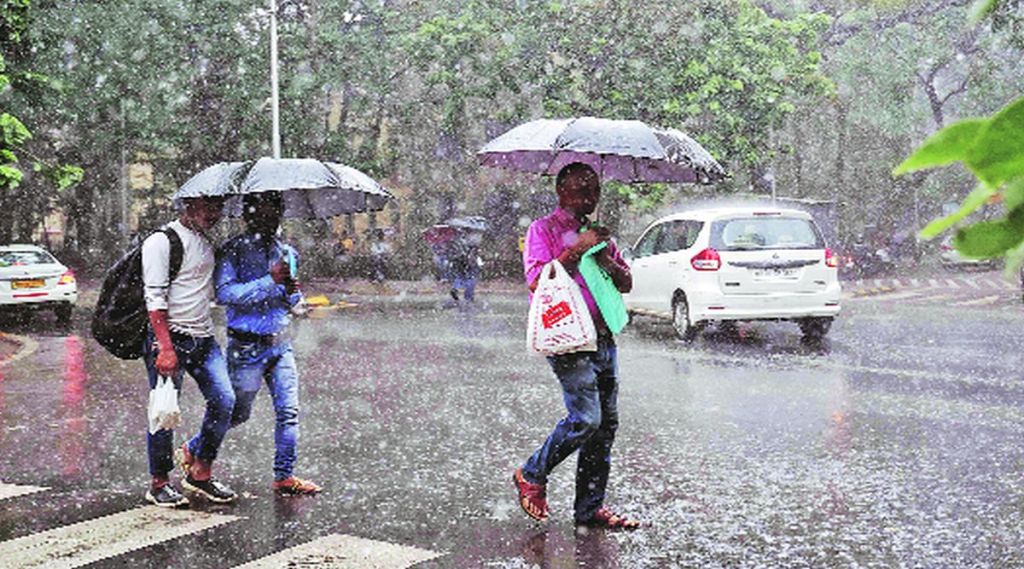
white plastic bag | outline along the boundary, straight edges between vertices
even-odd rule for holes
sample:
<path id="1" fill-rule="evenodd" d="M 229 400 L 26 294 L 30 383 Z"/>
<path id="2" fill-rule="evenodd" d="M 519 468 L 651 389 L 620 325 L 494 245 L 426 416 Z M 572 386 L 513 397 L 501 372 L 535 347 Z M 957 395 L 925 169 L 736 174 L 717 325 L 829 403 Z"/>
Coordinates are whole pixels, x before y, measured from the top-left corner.
<path id="1" fill-rule="evenodd" d="M 580 291 L 578 284 L 571 278 L 559 261 L 553 260 L 543 268 L 530 307 L 527 332 L 527 348 L 545 355 L 556 355 L 581 351 L 597 351 L 596 341 L 597 336 L 592 317 Z"/>
<path id="2" fill-rule="evenodd" d="M 164 429 L 173 429 L 180 423 L 181 415 L 178 400 L 178 392 L 175 388 L 171 377 L 159 376 L 156 385 L 149 393 L 148 418 L 150 434 L 154 434 L 158 431 Z"/>

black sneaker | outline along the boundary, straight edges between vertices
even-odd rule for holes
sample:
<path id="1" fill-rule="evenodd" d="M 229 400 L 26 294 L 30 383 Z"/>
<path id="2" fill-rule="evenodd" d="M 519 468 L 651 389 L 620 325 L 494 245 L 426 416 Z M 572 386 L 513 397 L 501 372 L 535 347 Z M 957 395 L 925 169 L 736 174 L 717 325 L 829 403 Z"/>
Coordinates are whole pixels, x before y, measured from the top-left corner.
<path id="1" fill-rule="evenodd" d="M 152 504 L 161 507 L 175 508 L 180 507 L 187 507 L 189 504 L 189 500 L 168 483 L 158 489 L 151 488 L 146 492 L 145 499 Z"/>
<path id="2" fill-rule="evenodd" d="M 235 492 L 226 485 L 217 481 L 212 479 L 204 480 L 196 480 L 189 476 L 182 480 L 182 484 L 183 488 L 201 495 L 209 501 L 217 503 L 229 503 L 235 500 L 237 496 Z"/>
<path id="3" fill-rule="evenodd" d="M 453 300 L 458 301 L 459 299 L 459 294 L 456 288 L 451 288 L 449 292 L 449 294 L 452 298 Z"/>

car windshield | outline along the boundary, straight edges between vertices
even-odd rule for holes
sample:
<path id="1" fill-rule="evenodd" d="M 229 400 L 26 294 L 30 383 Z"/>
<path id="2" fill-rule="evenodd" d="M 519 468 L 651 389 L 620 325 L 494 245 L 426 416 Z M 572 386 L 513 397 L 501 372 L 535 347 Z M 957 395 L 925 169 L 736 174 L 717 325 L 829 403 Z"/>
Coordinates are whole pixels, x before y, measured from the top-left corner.
<path id="1" fill-rule="evenodd" d="M 800 218 L 774 217 L 744 217 L 715 222 L 712 226 L 711 237 L 711 247 L 721 251 L 776 249 L 824 249 L 824 242 L 816 226 L 809 220 Z"/>
<path id="2" fill-rule="evenodd" d="M 43 251 L 19 250 L 0 250 L 0 268 L 14 266 L 23 266 L 43 264 L 55 264 L 56 260 L 50 255 Z"/>

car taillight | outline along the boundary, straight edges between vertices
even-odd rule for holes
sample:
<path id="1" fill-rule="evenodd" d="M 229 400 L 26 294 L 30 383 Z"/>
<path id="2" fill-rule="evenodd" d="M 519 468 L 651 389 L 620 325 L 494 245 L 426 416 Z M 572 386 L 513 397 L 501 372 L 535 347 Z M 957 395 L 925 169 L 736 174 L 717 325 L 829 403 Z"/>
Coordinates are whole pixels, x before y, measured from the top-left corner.
<path id="1" fill-rule="evenodd" d="M 719 254 L 714 248 L 706 248 L 700 252 L 691 259 L 691 264 L 693 268 L 699 271 L 716 271 L 720 269 L 721 265 L 721 259 Z"/>
<path id="2" fill-rule="evenodd" d="M 834 268 L 838 267 L 839 263 L 838 255 L 837 257 L 830 248 L 825 248 L 825 264 L 827 267 Z"/>
<path id="3" fill-rule="evenodd" d="M 60 277 L 57 284 L 59 285 L 74 284 L 76 281 L 75 274 L 70 270 L 66 270 Z"/>

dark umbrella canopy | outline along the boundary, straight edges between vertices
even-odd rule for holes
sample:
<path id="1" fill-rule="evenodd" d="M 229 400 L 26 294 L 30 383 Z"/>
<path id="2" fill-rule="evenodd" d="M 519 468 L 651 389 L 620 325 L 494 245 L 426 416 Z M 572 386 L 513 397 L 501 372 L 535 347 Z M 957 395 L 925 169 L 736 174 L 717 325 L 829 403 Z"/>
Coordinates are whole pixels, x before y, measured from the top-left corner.
<path id="1" fill-rule="evenodd" d="M 241 215 L 241 195 L 270 191 L 283 191 L 286 218 L 326 218 L 345 214 L 381 210 L 393 196 L 377 182 L 358 170 L 341 164 L 309 159 L 282 159 L 262 158 L 254 162 L 225 162 L 208 167 L 188 180 L 174 196 L 177 199 L 207 195 L 231 195 L 226 208 L 229 215 Z"/>
<path id="2" fill-rule="evenodd" d="M 602 178 L 626 182 L 666 182 L 711 183 L 725 178 L 725 171 L 701 145 L 678 130 L 653 128 L 640 121 L 603 119 L 591 117 L 570 119 L 544 119 L 532 121 L 516 127 L 486 144 L 477 154 L 482 165 L 552 175 L 569 163 L 582 162 L 592 166 Z"/>

